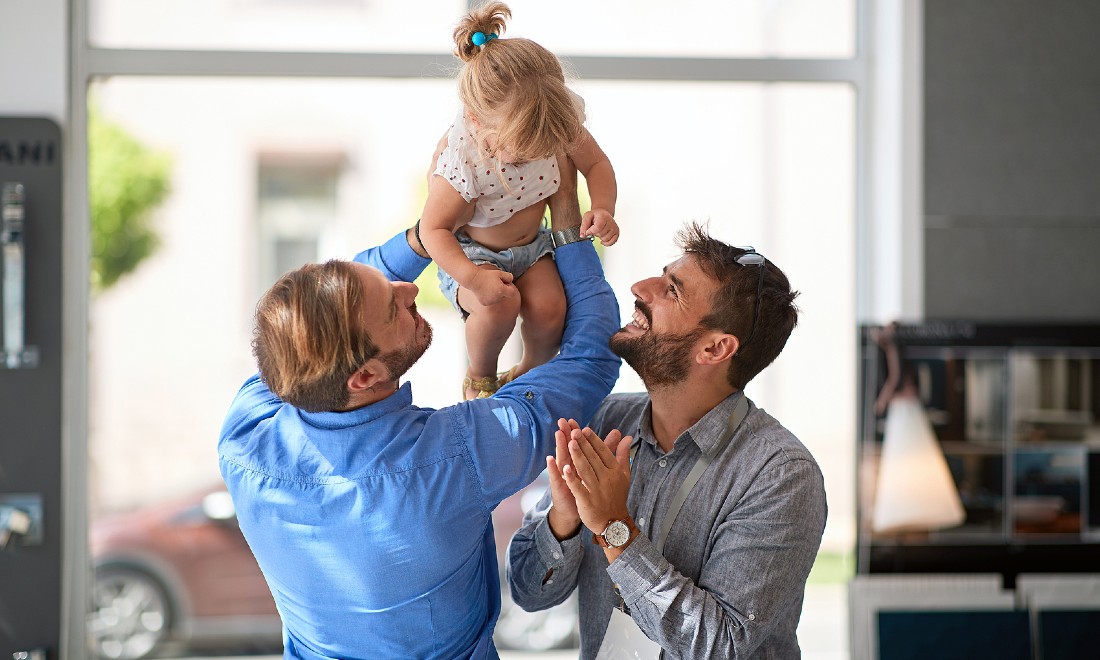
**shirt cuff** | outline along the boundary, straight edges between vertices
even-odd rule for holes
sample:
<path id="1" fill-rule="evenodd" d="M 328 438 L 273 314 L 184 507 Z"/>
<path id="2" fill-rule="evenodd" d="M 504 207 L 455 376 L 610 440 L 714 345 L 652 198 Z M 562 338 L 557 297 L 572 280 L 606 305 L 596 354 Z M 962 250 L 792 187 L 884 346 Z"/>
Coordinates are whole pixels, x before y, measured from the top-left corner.
<path id="1" fill-rule="evenodd" d="M 547 567 L 555 569 L 564 566 L 567 561 L 580 557 L 583 552 L 583 546 L 580 540 L 583 535 L 580 530 L 572 537 L 559 542 L 550 528 L 547 514 L 538 524 L 535 531 L 535 540 L 540 558 Z"/>
<path id="2" fill-rule="evenodd" d="M 378 248 L 378 258 L 389 272 L 396 281 L 414 282 L 432 260 L 422 257 L 409 246 L 406 234 L 407 230 L 403 230 Z M 367 250 L 356 255 L 355 261 L 370 264 L 365 257 L 372 250 Z"/>
<path id="3" fill-rule="evenodd" d="M 644 534 L 639 534 L 607 569 L 607 573 L 613 583 L 617 585 L 620 594 L 627 606 L 631 606 L 638 601 L 657 584 L 668 567 L 668 562 Z"/>
<path id="4" fill-rule="evenodd" d="M 554 258 L 564 285 L 568 288 L 569 285 L 583 278 L 594 276 L 602 278 L 603 274 L 602 264 L 592 242 L 587 240 L 583 240 L 561 246 L 553 251 Z"/>

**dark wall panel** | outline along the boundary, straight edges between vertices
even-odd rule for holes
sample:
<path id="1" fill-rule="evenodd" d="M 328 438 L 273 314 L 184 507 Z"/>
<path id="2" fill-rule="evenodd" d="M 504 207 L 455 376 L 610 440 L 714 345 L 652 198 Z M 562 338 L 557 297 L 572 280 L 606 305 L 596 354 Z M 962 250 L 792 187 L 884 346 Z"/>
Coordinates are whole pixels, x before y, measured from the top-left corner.
<path id="1" fill-rule="evenodd" d="M 1100 319 L 1100 222 L 1017 222 L 1002 218 L 929 218 L 925 230 L 926 271 L 925 276 L 925 318 L 930 319 L 968 319 L 978 321 L 1010 320 L 1087 321 Z"/>
<path id="2" fill-rule="evenodd" d="M 56 660 L 60 634 L 61 590 L 61 470 L 62 348 L 61 133 L 54 121 L 35 118 L 0 118 L 0 183 L 22 182 L 25 192 L 25 345 L 37 348 L 38 364 L 25 368 L 0 368 L 0 504 L 23 507 L 28 497 L 39 503 L 43 521 L 34 544 L 25 545 L 22 538 L 15 538 L 0 553 L 0 658 L 11 658 L 16 651 L 46 650 L 48 660 Z"/>
<path id="3" fill-rule="evenodd" d="M 1100 216 L 1100 4 L 1094 0 L 926 0 L 925 5 L 924 93 L 925 97 L 925 213 L 931 215 L 1052 216 Z"/>

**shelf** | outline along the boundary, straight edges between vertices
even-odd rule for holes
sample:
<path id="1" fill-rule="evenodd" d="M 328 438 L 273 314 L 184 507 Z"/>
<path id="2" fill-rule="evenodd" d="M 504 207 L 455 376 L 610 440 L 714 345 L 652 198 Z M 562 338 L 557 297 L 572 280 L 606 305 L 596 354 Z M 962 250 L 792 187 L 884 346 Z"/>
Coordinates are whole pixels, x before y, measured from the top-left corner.
<path id="1" fill-rule="evenodd" d="M 962 321 L 897 326 L 896 334 L 901 361 L 913 379 L 968 516 L 962 526 L 928 533 L 893 536 L 870 533 L 871 482 L 859 483 L 857 572 L 930 571 L 958 572 L 983 569 L 983 556 L 1005 573 L 1079 571 L 1085 556 L 1100 557 L 1100 390 L 1100 325 L 982 325 Z M 883 421 L 871 408 L 886 378 L 884 356 L 870 338 L 871 325 L 861 331 L 860 434 L 857 451 L 861 479 L 874 478 L 881 450 Z"/>

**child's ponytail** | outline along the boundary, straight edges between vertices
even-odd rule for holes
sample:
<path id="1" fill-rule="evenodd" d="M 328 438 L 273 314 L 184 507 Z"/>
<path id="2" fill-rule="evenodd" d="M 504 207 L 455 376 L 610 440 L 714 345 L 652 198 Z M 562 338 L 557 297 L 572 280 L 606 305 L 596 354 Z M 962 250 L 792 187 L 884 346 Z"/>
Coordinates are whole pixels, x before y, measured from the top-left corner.
<path id="1" fill-rule="evenodd" d="M 503 35 L 506 21 L 511 18 L 511 12 L 508 6 L 503 2 L 496 1 L 485 3 L 475 8 L 460 20 L 453 33 L 455 44 L 455 55 L 464 62 L 468 62 L 478 54 L 482 48 L 487 47 L 491 40 Z M 475 38 L 476 33 L 480 33 L 480 38 Z"/>

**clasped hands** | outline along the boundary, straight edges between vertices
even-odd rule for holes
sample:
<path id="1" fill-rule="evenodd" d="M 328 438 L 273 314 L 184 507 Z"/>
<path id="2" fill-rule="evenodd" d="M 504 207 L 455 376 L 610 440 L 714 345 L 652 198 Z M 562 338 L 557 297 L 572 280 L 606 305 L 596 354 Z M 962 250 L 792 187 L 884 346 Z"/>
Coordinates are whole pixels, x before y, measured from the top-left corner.
<path id="1" fill-rule="evenodd" d="M 630 455 L 631 436 L 623 437 L 619 430 L 611 430 L 603 440 L 589 428 L 581 429 L 575 420 L 559 419 L 555 439 L 555 455 L 546 458 L 553 505 L 547 517 L 551 530 L 559 541 L 574 536 L 582 523 L 595 534 L 601 534 L 611 520 L 625 520 L 631 529 L 631 541 L 637 533 L 627 508 L 630 474 Z M 622 549 L 615 549 L 615 557 Z"/>

